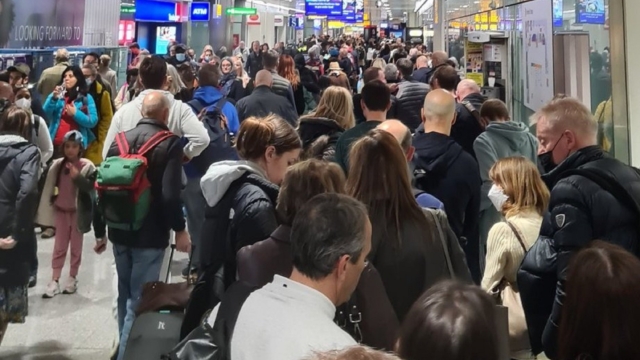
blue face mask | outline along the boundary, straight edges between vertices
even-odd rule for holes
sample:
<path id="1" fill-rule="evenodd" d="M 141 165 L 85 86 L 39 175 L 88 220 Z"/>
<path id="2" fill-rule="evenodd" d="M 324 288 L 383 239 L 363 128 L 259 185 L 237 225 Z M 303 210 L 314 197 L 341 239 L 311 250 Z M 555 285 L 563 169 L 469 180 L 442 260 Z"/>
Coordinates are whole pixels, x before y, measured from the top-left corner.
<path id="1" fill-rule="evenodd" d="M 186 57 L 184 53 L 180 53 L 176 54 L 176 60 L 180 62 L 185 61 L 185 59 Z"/>

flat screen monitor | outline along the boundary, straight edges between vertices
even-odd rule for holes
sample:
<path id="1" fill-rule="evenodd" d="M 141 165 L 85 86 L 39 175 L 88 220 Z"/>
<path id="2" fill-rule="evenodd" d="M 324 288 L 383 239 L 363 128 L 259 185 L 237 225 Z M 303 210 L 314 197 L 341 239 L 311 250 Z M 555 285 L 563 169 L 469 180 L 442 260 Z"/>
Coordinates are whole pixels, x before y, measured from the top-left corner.
<path id="1" fill-rule="evenodd" d="M 605 13 L 604 0 L 577 0 L 575 4 L 576 10 L 576 23 L 589 24 L 605 24 Z"/>
<path id="2" fill-rule="evenodd" d="M 177 26 L 158 26 L 156 30 L 156 37 L 155 54 L 166 54 L 168 51 L 168 45 L 172 40 L 176 40 L 177 34 Z"/>

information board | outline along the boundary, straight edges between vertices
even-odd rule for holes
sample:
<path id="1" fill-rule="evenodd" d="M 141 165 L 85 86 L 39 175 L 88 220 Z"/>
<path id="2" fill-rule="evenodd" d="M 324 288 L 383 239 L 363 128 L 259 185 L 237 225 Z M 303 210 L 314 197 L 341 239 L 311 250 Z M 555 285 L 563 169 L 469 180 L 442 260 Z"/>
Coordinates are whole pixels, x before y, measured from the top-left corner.
<path id="1" fill-rule="evenodd" d="M 305 14 L 308 16 L 343 16 L 343 0 L 305 0 Z"/>

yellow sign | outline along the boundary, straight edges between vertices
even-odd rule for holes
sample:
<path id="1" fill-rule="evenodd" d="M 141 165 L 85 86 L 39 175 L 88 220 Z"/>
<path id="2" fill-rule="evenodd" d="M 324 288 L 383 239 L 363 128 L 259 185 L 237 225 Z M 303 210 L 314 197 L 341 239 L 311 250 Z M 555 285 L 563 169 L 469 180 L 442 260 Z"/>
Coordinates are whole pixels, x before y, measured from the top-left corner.
<path id="1" fill-rule="evenodd" d="M 343 22 L 339 21 L 328 21 L 327 26 L 330 29 L 337 29 L 344 28 L 345 26 L 345 24 Z"/>
<path id="2" fill-rule="evenodd" d="M 366 22 L 370 20 L 369 17 L 369 13 L 364 13 L 363 17 L 363 21 Z"/>
<path id="3" fill-rule="evenodd" d="M 466 76 L 466 78 L 474 81 L 477 85 L 481 87 L 484 85 L 483 80 L 483 74 L 481 73 L 467 73 Z"/>
<path id="4" fill-rule="evenodd" d="M 214 7 L 214 14 L 215 14 L 214 18 L 221 18 L 222 16 L 222 5 L 218 4 L 215 4 Z"/>

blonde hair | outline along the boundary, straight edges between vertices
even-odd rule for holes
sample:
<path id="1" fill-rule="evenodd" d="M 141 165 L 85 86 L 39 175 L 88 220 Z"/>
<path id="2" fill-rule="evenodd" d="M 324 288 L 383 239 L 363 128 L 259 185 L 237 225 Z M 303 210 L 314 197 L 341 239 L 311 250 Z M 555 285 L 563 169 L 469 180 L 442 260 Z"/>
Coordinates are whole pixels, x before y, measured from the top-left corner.
<path id="1" fill-rule="evenodd" d="M 582 102 L 575 98 L 559 95 L 546 104 L 533 115 L 530 118 L 530 123 L 535 124 L 543 117 L 548 121 L 550 129 L 555 129 L 559 127 L 564 128 L 561 130 L 571 130 L 580 134 L 592 136 L 594 141 L 597 137 L 598 125 L 590 111 Z"/>
<path id="2" fill-rule="evenodd" d="M 382 69 L 383 71 L 386 65 L 386 61 L 383 58 L 379 57 L 380 58 L 376 58 L 372 63 L 371 67 L 376 67 Z"/>
<path id="3" fill-rule="evenodd" d="M 182 79 L 179 73 L 176 68 L 172 65 L 168 64 L 167 67 L 167 75 L 170 76 L 172 81 L 170 82 L 168 91 L 174 95 L 175 95 L 180 92 L 183 88 L 186 88 L 186 86 L 182 80 Z"/>
<path id="4" fill-rule="evenodd" d="M 535 164 L 529 160 L 523 157 L 516 156 L 501 159 L 496 162 L 489 171 L 489 176 L 494 183 L 502 188 L 508 199 L 503 206 L 501 212 L 505 217 L 509 217 L 528 209 L 534 209 L 538 214 L 542 216 L 546 210 L 548 205 L 550 194 L 548 188 L 542 180 L 539 172 Z"/>
<path id="5" fill-rule="evenodd" d="M 339 86 L 330 86 L 324 91 L 315 111 L 304 117 L 323 117 L 335 120 L 345 131 L 355 126 L 355 119 L 353 109 L 353 101 L 351 93 L 343 87 Z"/>
<path id="6" fill-rule="evenodd" d="M 333 350 L 321 353 L 317 353 L 305 360 L 401 360 L 400 358 L 393 354 L 380 351 L 364 346 L 358 345 L 341 350 Z"/>

